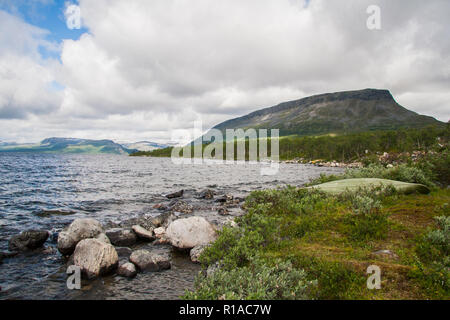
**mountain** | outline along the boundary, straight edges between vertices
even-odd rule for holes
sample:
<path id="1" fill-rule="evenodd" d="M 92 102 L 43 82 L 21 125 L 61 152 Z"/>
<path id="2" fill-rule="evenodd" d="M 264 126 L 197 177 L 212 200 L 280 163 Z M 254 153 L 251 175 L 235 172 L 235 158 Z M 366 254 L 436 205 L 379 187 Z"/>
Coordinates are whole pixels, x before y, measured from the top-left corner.
<path id="1" fill-rule="evenodd" d="M 129 149 L 134 149 L 140 151 L 152 151 L 157 149 L 161 149 L 169 147 L 169 145 L 167 144 L 162 144 L 153 142 L 145 141 L 138 141 L 140 142 L 130 143 L 122 143 L 121 145 L 126 148 Z"/>
<path id="2" fill-rule="evenodd" d="M 36 144 L 21 144 L 9 143 L 0 145 L 0 152 L 21 152 L 44 153 L 60 153 L 79 154 L 83 153 L 94 154 L 128 154 L 135 151 L 126 148 L 110 140 L 94 140 L 70 138 L 48 138 Z"/>
<path id="3" fill-rule="evenodd" d="M 388 90 L 364 89 L 364 90 L 329 93 L 317 95 L 297 100 L 282 103 L 275 106 L 256 111 L 242 117 L 229 120 L 214 126 L 225 134 L 225 129 L 249 128 L 262 129 L 280 129 L 280 136 L 293 135 L 313 135 L 344 132 L 351 132 L 371 130 L 383 130 L 403 128 L 414 128 L 432 125 L 443 125 L 443 123 L 431 117 L 418 114 L 399 105 Z"/>

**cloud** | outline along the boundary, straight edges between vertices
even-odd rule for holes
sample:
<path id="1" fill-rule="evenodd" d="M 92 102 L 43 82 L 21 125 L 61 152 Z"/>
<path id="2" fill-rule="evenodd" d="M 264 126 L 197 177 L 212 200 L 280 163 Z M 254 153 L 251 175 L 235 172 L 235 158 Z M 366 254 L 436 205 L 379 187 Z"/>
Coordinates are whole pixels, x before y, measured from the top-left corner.
<path id="1" fill-rule="evenodd" d="M 120 140 L 170 139 L 170 129 L 193 127 L 193 121 L 201 117 L 206 127 L 260 108 L 313 94 L 370 87 L 390 89 L 399 103 L 410 109 L 447 121 L 450 117 L 450 39 L 448 35 L 450 28 L 446 15 L 450 8 L 450 2 L 443 0 L 430 2 L 415 0 L 409 2 L 345 0 L 328 1 L 322 0 L 251 0 L 244 1 L 176 0 L 129 1 L 113 0 L 79 0 L 83 23 L 90 31 L 77 40 L 65 40 L 61 46 L 61 65 L 47 65 L 38 59 L 36 69 L 25 77 L 44 85 L 56 81 L 64 86 L 64 91 L 51 92 L 39 107 L 22 104 L 18 109 L 15 102 L 4 103 L 3 112 L 13 118 L 32 114 L 42 121 L 41 137 L 51 134 L 91 137 L 113 137 Z M 43 30 L 20 31 L 35 40 L 11 44 L 12 39 L 0 40 L 0 48 L 5 44 L 15 48 L 16 59 L 24 57 L 36 61 L 28 52 L 38 53 L 35 34 Z M 381 30 L 371 31 L 366 28 L 366 8 L 373 3 L 381 8 Z M 44 81 L 31 78 L 36 72 L 44 76 Z M 0 88 L 0 97 L 6 97 L 4 89 Z M 24 71 L 18 70 L 17 75 L 27 75 Z"/>
<path id="2" fill-rule="evenodd" d="M 28 114 L 44 115 L 54 111 L 59 108 L 61 101 L 61 94 L 55 90 L 53 84 L 55 79 L 53 69 L 55 66 L 55 62 L 51 60 L 41 60 L 39 52 L 40 47 L 52 48 L 54 45 L 44 40 L 47 31 L 29 25 L 18 19 L 0 10 L 0 48 L 0 118 L 4 119 L 19 118 L 25 118 Z"/>

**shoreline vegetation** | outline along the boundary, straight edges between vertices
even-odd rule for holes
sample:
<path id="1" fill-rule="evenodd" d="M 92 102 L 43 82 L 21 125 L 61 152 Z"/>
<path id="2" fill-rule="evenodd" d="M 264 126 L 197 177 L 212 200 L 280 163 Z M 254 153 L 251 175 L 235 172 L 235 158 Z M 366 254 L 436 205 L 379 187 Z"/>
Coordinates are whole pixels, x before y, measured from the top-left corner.
<path id="1" fill-rule="evenodd" d="M 401 194 L 389 185 L 382 185 L 334 194 L 328 194 L 318 190 L 288 186 L 282 189 L 258 191 L 252 192 L 245 202 L 246 214 L 236 220 L 236 227 L 225 227 L 219 234 L 218 239 L 207 248 L 199 258 L 204 270 L 197 278 L 194 291 L 186 292 L 184 299 L 425 299 L 448 299 L 450 295 L 450 190 L 442 185 L 418 165 L 406 165 L 390 168 L 372 166 L 362 169 L 352 169 L 339 176 L 322 176 L 308 184 L 312 186 L 330 181 L 363 177 L 391 178 L 400 181 L 422 183 L 432 190 L 430 194 Z M 367 268 L 372 265 L 378 266 L 381 271 L 381 290 L 368 290 L 366 283 L 368 277 Z M 436 168 L 448 172 L 450 164 L 447 157 L 446 168 Z"/>
<path id="2" fill-rule="evenodd" d="M 394 132 L 353 134 L 341 137 L 297 138 L 288 141 L 314 141 L 321 142 L 297 152 L 289 151 L 295 143 L 280 144 L 284 157 L 301 157 L 308 153 L 317 157 L 321 147 L 335 141 L 329 160 L 346 145 L 343 159 L 362 162 L 364 168 L 350 169 L 339 175 L 323 175 L 300 188 L 289 186 L 278 189 L 252 192 L 243 205 L 247 213 L 235 220 L 236 224 L 220 230 L 218 239 L 207 247 L 199 257 L 204 270 L 197 277 L 194 290 L 186 292 L 184 299 L 445 299 L 450 299 L 450 181 L 449 129 L 444 130 L 402 130 Z M 332 194 L 306 187 L 315 186 L 332 181 L 362 178 L 380 178 L 424 185 L 432 191 L 428 194 L 402 194 L 391 185 L 377 185 Z M 381 271 L 381 290 L 371 290 L 367 288 L 368 266 L 378 266 Z"/>
<path id="3" fill-rule="evenodd" d="M 283 136 L 279 138 L 279 159 L 287 163 L 298 163 L 334 166 L 345 166 L 352 163 L 357 167 L 362 165 L 366 166 L 371 163 L 388 163 L 407 162 L 408 158 L 414 161 L 428 152 L 438 152 L 443 149 L 450 139 L 450 127 L 448 123 L 445 127 L 439 126 L 430 126 L 419 129 L 405 129 L 382 131 L 371 131 L 336 134 L 329 134 L 318 136 Z M 189 157 L 193 157 L 193 147 L 189 148 L 172 147 L 150 151 L 140 151 L 130 154 L 130 156 L 171 157 L 173 152 L 184 157 L 184 153 L 190 151 Z M 245 139 L 246 160 L 248 160 L 250 139 Z M 267 142 L 268 158 L 271 154 L 271 138 Z M 209 143 L 203 143 L 202 147 L 203 151 L 208 147 Z M 234 142 L 235 155 L 237 155 L 237 141 Z M 225 150 L 227 142 L 223 142 L 223 150 Z M 212 156 L 216 156 L 213 151 Z"/>

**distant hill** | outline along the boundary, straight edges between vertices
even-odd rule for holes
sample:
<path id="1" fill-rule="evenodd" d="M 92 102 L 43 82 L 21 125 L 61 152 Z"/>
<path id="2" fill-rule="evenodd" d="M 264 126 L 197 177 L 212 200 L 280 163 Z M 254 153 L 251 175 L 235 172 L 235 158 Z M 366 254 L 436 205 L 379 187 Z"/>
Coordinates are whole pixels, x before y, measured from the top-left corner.
<path id="1" fill-rule="evenodd" d="M 70 138 L 48 138 L 36 144 L 15 144 L 17 143 L 0 144 L 0 152 L 21 152 L 44 153 L 55 153 L 78 154 L 128 154 L 137 151 L 137 150 L 125 148 L 125 147 L 110 140 L 94 140 Z"/>
<path id="2" fill-rule="evenodd" d="M 167 144 L 162 144 L 153 142 L 145 141 L 138 141 L 140 142 L 130 143 L 122 143 L 121 145 L 126 148 L 129 149 L 134 149 L 140 151 L 151 151 L 159 149 L 161 149 L 169 147 L 169 145 Z"/>
<path id="3" fill-rule="evenodd" d="M 305 136 L 310 135 L 317 135 L 331 133 L 355 132 L 373 130 L 385 130 L 403 128 L 420 128 L 430 125 L 444 126 L 445 124 L 429 116 L 420 115 L 399 105 L 388 90 L 367 89 L 363 90 L 321 94 L 297 100 L 282 103 L 275 106 L 263 109 L 238 118 L 232 119 L 219 124 L 214 127 L 225 133 L 225 129 L 251 128 L 260 129 L 280 129 L 280 136 L 295 135 Z"/>

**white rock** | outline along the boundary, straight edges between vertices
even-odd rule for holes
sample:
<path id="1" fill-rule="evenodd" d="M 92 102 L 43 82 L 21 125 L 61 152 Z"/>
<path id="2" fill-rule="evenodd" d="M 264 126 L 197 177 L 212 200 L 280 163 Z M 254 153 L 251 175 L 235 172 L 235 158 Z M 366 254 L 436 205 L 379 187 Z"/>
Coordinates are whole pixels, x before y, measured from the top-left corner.
<path id="1" fill-rule="evenodd" d="M 172 245 L 178 248 L 186 249 L 190 249 L 200 245 L 205 245 L 215 240 L 217 236 L 216 231 L 212 224 L 202 217 L 195 216 L 184 219 L 179 219 L 172 222 L 168 227 L 166 231 L 166 236 Z"/>
<path id="2" fill-rule="evenodd" d="M 60 232 L 58 236 L 58 249 L 62 254 L 66 255 L 70 255 L 74 251 L 77 244 L 82 240 L 92 238 L 96 238 L 100 234 L 105 233 L 101 225 L 97 220 L 88 218 L 86 219 L 77 219 L 72 222 L 68 228 Z"/>
<path id="3" fill-rule="evenodd" d="M 107 274 L 117 268 L 118 262 L 118 255 L 115 249 L 111 244 L 107 244 L 96 239 L 84 239 L 77 244 L 74 254 L 74 264 L 80 267 L 83 274 L 90 278 L 92 278 Z"/>

